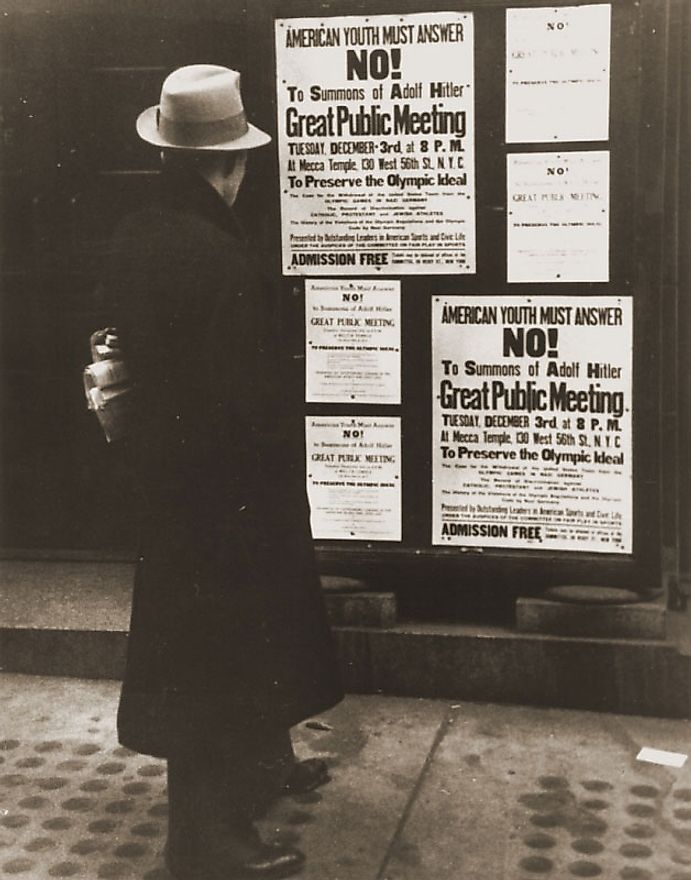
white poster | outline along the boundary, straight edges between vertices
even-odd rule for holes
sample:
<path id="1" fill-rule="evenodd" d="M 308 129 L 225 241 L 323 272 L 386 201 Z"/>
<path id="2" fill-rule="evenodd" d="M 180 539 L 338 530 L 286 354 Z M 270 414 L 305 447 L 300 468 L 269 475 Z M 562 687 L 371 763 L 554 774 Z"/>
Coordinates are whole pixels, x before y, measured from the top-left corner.
<path id="1" fill-rule="evenodd" d="M 610 296 L 546 297 L 483 297 L 447 296 L 433 298 L 433 544 L 625 554 L 632 552 L 632 307 L 630 298 Z"/>
<path id="2" fill-rule="evenodd" d="M 306 350 L 306 402 L 340 402 L 400 404 L 400 280 L 326 280 L 306 280 L 305 288 Z"/>
<path id="3" fill-rule="evenodd" d="M 318 539 L 401 541 L 401 460 L 400 417 L 367 417 L 307 416 L 306 421 L 307 453 L 307 481 L 313 536 Z"/>
<path id="4" fill-rule="evenodd" d="M 521 143 L 565 141 L 603 141 L 609 138 L 609 98 L 611 4 L 580 6 L 506 9 L 506 143 Z"/>
<path id="5" fill-rule="evenodd" d="M 473 17 L 471 13 L 431 12 L 422 14 L 277 19 L 276 24 L 278 142 L 280 170 L 283 273 L 297 275 L 343 275 L 475 273 L 475 205 Z"/>
<path id="6" fill-rule="evenodd" d="M 609 151 L 511 154 L 507 156 L 507 199 L 508 211 L 507 234 L 507 277 L 509 282 L 605 282 L 609 280 Z"/>

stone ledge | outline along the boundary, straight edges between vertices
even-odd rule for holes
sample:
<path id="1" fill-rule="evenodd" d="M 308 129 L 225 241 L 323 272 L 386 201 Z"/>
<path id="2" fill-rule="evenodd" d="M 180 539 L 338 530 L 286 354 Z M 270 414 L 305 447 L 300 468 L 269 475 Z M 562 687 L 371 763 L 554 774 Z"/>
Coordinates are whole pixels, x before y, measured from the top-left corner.
<path id="1" fill-rule="evenodd" d="M 526 705 L 676 718 L 691 718 L 691 661 L 668 643 L 656 640 L 584 638 L 518 633 L 497 628 L 490 632 L 471 633 L 465 628 L 449 626 L 425 626 L 398 624 L 391 629 L 336 628 L 345 685 L 349 692 L 438 698 Z"/>
<path id="2" fill-rule="evenodd" d="M 582 637 L 662 640 L 666 639 L 666 612 L 663 602 L 644 602 L 633 604 L 577 604 L 537 598 L 518 598 L 516 606 L 516 625 L 519 632 Z"/>
<path id="3" fill-rule="evenodd" d="M 334 628 L 346 689 L 351 692 L 544 706 L 669 717 L 691 718 L 691 660 L 667 642 L 639 639 L 590 639 L 522 633 L 499 627 L 398 623 L 390 628 L 338 626 Z M 124 671 L 127 631 L 16 628 L 0 628 L 0 665 L 4 671 L 40 675 L 119 679 Z"/>
<path id="4" fill-rule="evenodd" d="M 359 593 L 325 593 L 324 598 L 330 623 L 335 626 L 352 626 L 385 627 L 391 626 L 396 623 L 397 611 L 396 598 L 393 592 L 361 592 Z"/>
<path id="5" fill-rule="evenodd" d="M 589 620 L 589 637 L 524 632 L 504 627 L 473 624 L 386 623 L 374 626 L 334 624 L 345 681 L 349 691 L 420 697 L 437 697 L 676 717 L 691 717 L 691 641 L 688 616 L 673 611 L 667 614 L 668 641 L 639 638 L 593 638 L 593 623 L 607 611 L 599 606 Z M 7 672 L 92 678 L 120 678 L 124 670 L 133 570 L 132 564 L 47 563 L 0 564 L 0 666 Z M 375 600 L 356 592 L 345 596 L 336 592 L 338 607 L 332 614 L 372 614 L 381 614 L 378 620 L 390 620 L 391 606 L 388 593 L 371 593 Z M 644 605 L 627 606 L 629 612 Z M 653 603 L 658 614 L 662 605 Z"/>

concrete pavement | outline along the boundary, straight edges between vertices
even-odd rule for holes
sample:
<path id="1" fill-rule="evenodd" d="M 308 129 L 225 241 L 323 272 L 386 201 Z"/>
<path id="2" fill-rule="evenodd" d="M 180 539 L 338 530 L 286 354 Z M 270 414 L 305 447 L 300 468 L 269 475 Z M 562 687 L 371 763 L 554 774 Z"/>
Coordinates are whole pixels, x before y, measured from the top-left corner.
<path id="1" fill-rule="evenodd" d="M 691 722 L 552 709 L 373 696 L 350 696 L 339 707 L 295 730 L 296 749 L 302 757 L 324 756 L 332 766 L 332 782 L 315 793 L 279 802 L 260 826 L 265 837 L 295 842 L 309 858 L 300 877 L 306 880 L 522 880 L 544 877 L 559 878 L 598 877 L 614 880 L 691 880 L 691 760 L 680 770 L 636 761 L 638 750 L 645 745 L 676 752 L 691 751 Z M 57 877 L 166 880 L 161 857 L 166 828 L 165 763 L 125 751 L 115 741 L 114 724 L 118 682 L 0 674 L 0 876 L 44 880 Z"/>

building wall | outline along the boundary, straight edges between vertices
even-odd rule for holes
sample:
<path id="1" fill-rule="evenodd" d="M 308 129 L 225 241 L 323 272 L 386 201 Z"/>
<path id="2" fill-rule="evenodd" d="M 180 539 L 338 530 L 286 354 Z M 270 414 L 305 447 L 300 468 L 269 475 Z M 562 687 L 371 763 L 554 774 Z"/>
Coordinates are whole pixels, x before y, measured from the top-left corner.
<path id="1" fill-rule="evenodd" d="M 216 0 L 186 5 L 168 0 L 148 3 L 56 2 L 6 3 L 0 50 L 3 61 L 2 260 L 2 423 L 4 469 L 2 543 L 8 553 L 109 555 L 134 552 L 133 508 L 137 502 L 135 490 L 110 456 L 94 419 L 84 409 L 80 372 L 88 357 L 88 338 L 103 314 L 97 291 L 98 268 L 116 219 L 145 198 L 156 173 L 156 154 L 136 139 L 133 120 L 143 107 L 156 102 L 164 75 L 179 65 L 203 61 L 228 65 L 242 71 L 245 100 L 257 125 L 276 133 L 274 18 L 314 15 L 314 3 L 267 0 L 246 5 Z M 613 583 L 641 590 L 684 583 L 688 561 L 688 431 L 689 275 L 681 244 L 688 229 L 688 174 L 682 158 L 689 142 L 683 58 L 688 47 L 688 6 L 674 0 L 613 3 L 611 152 L 612 162 L 611 282 L 556 290 L 554 284 L 536 292 L 630 294 L 634 297 L 634 391 L 637 402 L 634 444 L 634 553 L 626 558 L 574 553 L 548 554 L 519 550 L 464 553 L 430 546 L 430 293 L 515 294 L 506 282 L 503 114 L 503 25 L 506 3 L 478 1 L 461 6 L 476 17 L 477 140 L 478 274 L 472 277 L 402 277 L 403 323 L 402 399 L 404 483 L 403 540 L 399 543 L 319 541 L 325 568 L 369 576 L 396 586 L 411 612 L 430 615 L 454 607 L 459 594 L 472 592 L 496 598 L 561 582 Z M 275 152 L 261 156 L 241 205 L 285 294 L 283 320 L 299 380 L 304 355 L 303 279 L 280 277 L 278 181 Z M 439 7 L 426 1 L 377 4 L 332 0 L 319 6 L 320 15 L 422 12 Z"/>

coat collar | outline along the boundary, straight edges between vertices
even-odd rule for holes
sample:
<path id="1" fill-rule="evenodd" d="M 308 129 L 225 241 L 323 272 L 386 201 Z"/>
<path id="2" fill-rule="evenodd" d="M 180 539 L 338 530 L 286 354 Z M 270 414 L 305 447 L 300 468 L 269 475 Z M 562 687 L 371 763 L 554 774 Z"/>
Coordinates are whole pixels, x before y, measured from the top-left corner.
<path id="1" fill-rule="evenodd" d="M 180 210 L 199 215 L 242 241 L 246 238 L 244 231 L 233 209 L 228 207 L 219 193 L 199 174 L 188 169 L 164 167 L 160 177 L 162 198 L 165 203 Z"/>

